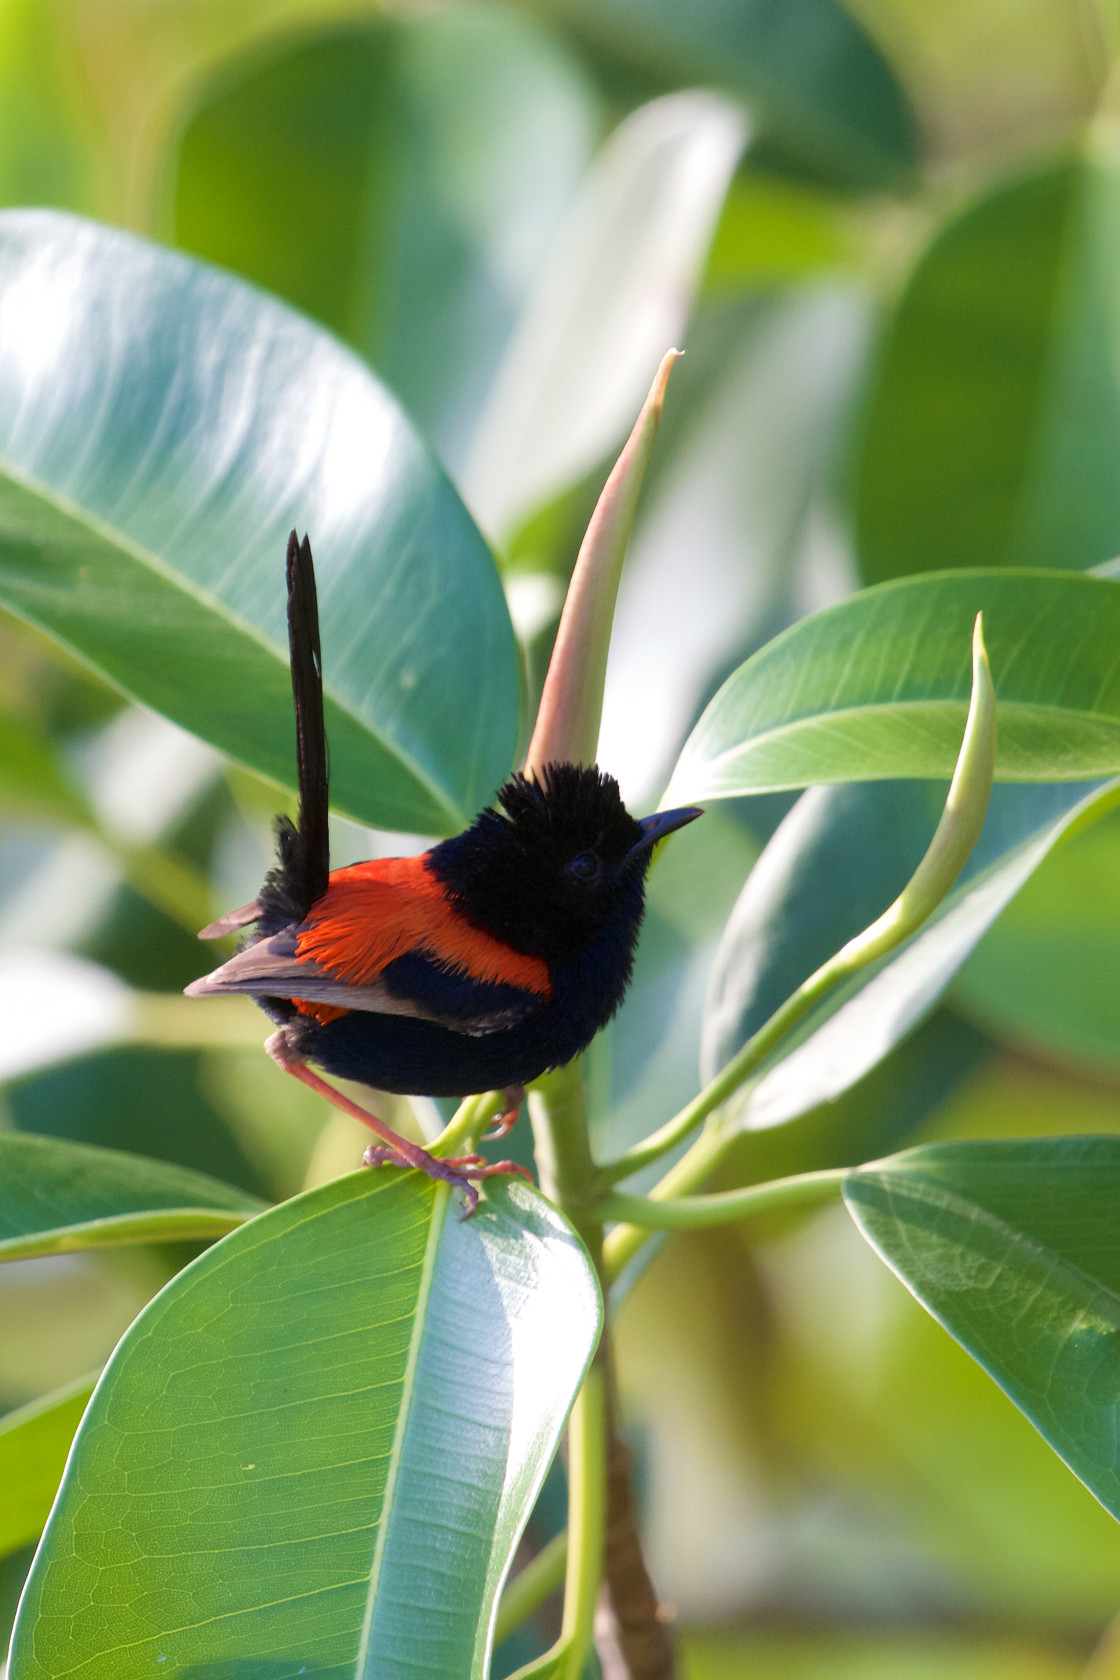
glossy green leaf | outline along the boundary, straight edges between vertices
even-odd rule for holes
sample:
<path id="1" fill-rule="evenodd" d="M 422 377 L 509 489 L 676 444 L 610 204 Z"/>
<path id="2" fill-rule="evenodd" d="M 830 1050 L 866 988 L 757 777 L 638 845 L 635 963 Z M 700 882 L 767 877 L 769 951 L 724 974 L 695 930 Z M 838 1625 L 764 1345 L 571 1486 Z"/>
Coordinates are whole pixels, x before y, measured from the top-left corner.
<path id="1" fill-rule="evenodd" d="M 13 1643 L 10 1680 L 39 1680 L 80 1667 L 89 1680 L 122 1680 L 169 1671 L 275 1680 L 304 1673 L 394 1680 L 407 1674 L 483 1680 L 497 1594 L 598 1335 L 599 1293 L 586 1253 L 552 1208 L 520 1183 L 500 1189 L 466 1222 L 447 1190 L 411 1173 L 356 1173 L 284 1204 L 214 1247 L 174 1279 L 143 1313 L 115 1353 L 85 1418 L 26 1591 Z"/>
<path id="2" fill-rule="evenodd" d="M 831 0 L 706 0 L 686 8 L 665 0 L 551 0 L 551 9 L 624 60 L 677 85 L 683 80 L 729 86 L 747 96 L 768 137 L 783 154 L 834 180 L 857 186 L 881 187 L 904 181 L 913 170 L 918 147 L 914 119 L 905 95 L 883 56 L 845 8 Z"/>
<path id="3" fill-rule="evenodd" d="M 291 311 L 216 271 L 108 229 L 50 212 L 14 211 L 0 215 L 0 602 L 48 630 L 120 687 L 274 780 L 291 785 L 295 765 L 284 621 L 283 553 L 291 526 L 310 532 L 319 578 L 334 797 L 339 808 L 372 823 L 424 832 L 455 830 L 488 798 L 512 762 L 519 709 L 514 640 L 493 562 L 450 485 L 383 389 L 350 353 Z"/>
<path id="4" fill-rule="evenodd" d="M 861 1560 L 845 1601 L 871 1605 L 886 1581 L 907 1597 L 914 1583 L 941 1582 L 947 1605 L 981 1605 L 999 1628 L 1100 1627 L 1115 1612 L 1115 1583 L 1120 1565 L 1120 1528 L 967 1352 L 945 1332 L 890 1272 L 839 1208 L 782 1243 L 785 1254 L 766 1278 L 780 1301 L 790 1340 L 768 1375 L 784 1427 L 795 1417 L 802 1440 L 813 1441 L 813 1462 L 828 1465 L 833 1496 L 830 1555 L 862 1533 Z M 794 1579 L 813 1579 L 819 1541 Z M 867 1498 L 879 1499 L 882 1522 L 866 1526 Z M 931 1576 L 922 1565 L 935 1559 Z"/>
<path id="5" fill-rule="evenodd" d="M 245 1192 L 203 1174 L 142 1157 L 82 1144 L 15 1132 L 0 1132 L 0 1262 L 112 1245 L 221 1236 L 262 1212 L 267 1204 Z"/>
<path id="6" fill-rule="evenodd" d="M 930 1145 L 860 1169 L 845 1180 L 845 1202 L 866 1238 L 918 1299 L 985 1368 L 1107 1510 L 1120 1517 L 1120 1482 L 1115 1451 L 1120 1389 L 1120 1247 L 1116 1240 L 1116 1210 L 1120 1187 L 1120 1138 L 1088 1137 Z"/>
<path id="7" fill-rule="evenodd" d="M 1120 782 L 998 787 L 994 789 L 984 830 L 954 889 L 920 930 L 898 949 L 839 986 L 808 1014 L 729 1107 L 727 1123 L 739 1130 L 779 1125 L 839 1096 L 864 1077 L 929 1014 L 983 935 L 1056 844 L 1070 831 L 1108 812 L 1120 798 Z M 738 901 L 716 958 L 705 1020 L 702 1072 L 710 1078 L 815 968 L 884 909 L 907 878 L 936 826 L 942 790 L 915 783 L 811 790 L 775 833 Z"/>
<path id="8" fill-rule="evenodd" d="M 1012 565 L 1084 568 L 1120 551 L 1120 487 L 1114 465 L 1120 438 L 1120 384 L 1115 361 L 1115 258 L 1120 230 L 1120 170 L 1114 157 L 1073 154 L 984 194 L 944 228 L 922 256 L 899 303 L 874 378 L 857 462 L 856 518 L 861 568 L 869 581 L 942 567 Z"/>
<path id="9" fill-rule="evenodd" d="M 240 72 L 225 70 L 186 128 L 177 162 L 175 228 L 177 243 L 279 293 L 338 332 L 375 366 L 449 465 L 457 464 L 526 290 L 539 268 L 588 159 L 597 115 L 595 94 L 573 55 L 529 17 L 489 5 L 384 18 L 287 45 Z"/>
<path id="10" fill-rule="evenodd" d="M 37 1540 L 44 1526 L 59 1485 L 70 1445 L 94 1387 L 94 1378 L 84 1378 L 0 1418 L 0 1486 L 4 1490 L 0 1505 L 0 1556 L 5 1556 Z"/>
<path id="11" fill-rule="evenodd" d="M 974 619 L 981 610 L 998 703 L 997 781 L 1073 781 L 1120 772 L 1120 671 L 1114 653 L 1120 641 L 1120 584 L 1107 579 L 1055 573 L 978 571 L 937 574 L 879 585 L 794 625 L 742 665 L 719 690 L 686 742 L 664 800 L 668 805 L 832 782 L 950 776 L 960 747 L 970 688 L 970 645 Z"/>

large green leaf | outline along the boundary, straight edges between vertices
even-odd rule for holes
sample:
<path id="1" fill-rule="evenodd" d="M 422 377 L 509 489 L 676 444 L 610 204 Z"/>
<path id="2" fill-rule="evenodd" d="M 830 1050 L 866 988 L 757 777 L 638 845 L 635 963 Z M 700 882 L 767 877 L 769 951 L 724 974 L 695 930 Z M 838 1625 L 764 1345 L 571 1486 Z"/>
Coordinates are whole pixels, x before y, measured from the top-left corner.
<path id="1" fill-rule="evenodd" d="M 536 23 L 512 10 L 474 6 L 383 19 L 282 47 L 265 63 L 254 57 L 240 74 L 227 72 L 188 124 L 178 159 L 174 220 L 178 243 L 283 295 L 334 329 L 372 362 L 449 464 L 458 460 L 525 291 L 532 280 L 588 159 L 597 112 L 593 92 L 577 61 Z"/>
<path id="2" fill-rule="evenodd" d="M 91 1680 L 124 1680 L 161 1671 L 272 1680 L 298 1675 L 482 1680 L 496 1596 L 596 1339 L 600 1315 L 597 1285 L 586 1253 L 552 1208 L 521 1184 L 499 1190 L 466 1222 L 448 1192 L 415 1174 L 353 1174 L 284 1204 L 206 1252 L 149 1305 L 114 1354 L 85 1417 L 23 1601 L 11 1656 L 11 1680 L 39 1680 L 78 1668 Z"/>
<path id="3" fill-rule="evenodd" d="M 42 1531 L 61 1480 L 67 1454 L 94 1385 L 94 1378 L 84 1378 L 0 1418 L 0 1486 L 4 1491 L 0 1506 L 0 1556 L 5 1556 L 35 1541 Z"/>
<path id="4" fill-rule="evenodd" d="M 981 609 L 998 703 L 997 781 L 1073 781 L 1120 772 L 1120 670 L 1114 653 L 1120 641 L 1120 583 L 1099 577 L 1028 571 L 979 571 L 936 574 L 879 585 L 794 625 L 746 662 L 728 679 L 705 711 L 682 751 L 664 802 L 674 804 L 824 783 L 888 778 L 949 777 L 959 751 L 971 682 L 970 643 L 973 621 Z"/>
<path id="5" fill-rule="evenodd" d="M 42 626 L 122 688 L 276 781 L 291 784 L 295 763 L 284 624 L 283 553 L 289 527 L 309 530 L 319 573 L 334 794 L 340 808 L 366 821 L 423 832 L 454 830 L 487 799 L 512 762 L 517 727 L 518 685 L 513 635 L 492 560 L 454 491 L 381 386 L 349 352 L 291 311 L 216 271 L 111 230 L 54 212 L 13 211 L 0 215 L 0 602 Z"/>
<path id="6" fill-rule="evenodd" d="M 1120 1517 L 1120 1482 L 1115 1447 L 1120 1410 L 1120 1262 L 1116 1212 L 1120 1188 L 1120 1138 L 1085 1138 L 939 1144 L 906 1152 L 852 1172 L 845 1182 L 845 1200 L 862 1233 L 923 1305 L 978 1360 L 1106 1508 Z"/>
<path id="7" fill-rule="evenodd" d="M 857 528 L 861 566 L 868 581 L 941 567 L 1011 565 L 1082 568 L 1120 550 L 1120 487 L 1114 465 L 1120 438 L 1120 379 L 1117 375 L 1115 266 L 1120 220 L 1120 172 L 1114 157 L 1067 156 L 988 193 L 949 223 L 924 253 L 900 301 L 874 378 L 857 467 Z"/>
<path id="8" fill-rule="evenodd" d="M 778 1048 L 730 1106 L 725 1123 L 740 1130 L 777 1126 L 841 1095 L 863 1078 L 928 1015 L 992 923 L 1063 837 L 1109 811 L 1120 797 L 1120 782 L 996 787 L 983 832 L 953 891 L 919 931 L 898 949 L 834 989 Z M 883 911 L 903 884 L 936 827 L 941 789 L 921 783 L 815 789 L 804 796 L 771 840 L 734 909 L 716 960 L 707 1008 L 702 1066 L 705 1078 L 713 1076 L 792 991 L 832 953 Z"/>
<path id="9" fill-rule="evenodd" d="M 214 1178 L 166 1163 L 93 1146 L 15 1132 L 0 1132 L 0 1262 L 111 1245 L 221 1236 L 262 1212 L 266 1203 Z"/>
<path id="10" fill-rule="evenodd" d="M 914 169 L 917 147 L 914 119 L 905 94 L 882 55 L 847 10 L 834 0 L 701 0 L 685 8 L 668 0 L 550 0 L 550 9 L 625 60 L 677 85 L 683 80 L 728 86 L 746 94 L 768 138 L 786 157 L 848 185 L 879 187 L 904 181 Z"/>

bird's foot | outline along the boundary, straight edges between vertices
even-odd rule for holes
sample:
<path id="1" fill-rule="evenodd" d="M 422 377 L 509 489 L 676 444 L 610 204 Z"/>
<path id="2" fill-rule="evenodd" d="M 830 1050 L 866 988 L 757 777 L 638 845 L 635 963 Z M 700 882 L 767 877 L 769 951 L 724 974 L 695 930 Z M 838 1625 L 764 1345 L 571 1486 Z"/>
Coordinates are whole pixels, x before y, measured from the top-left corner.
<path id="1" fill-rule="evenodd" d="M 495 1176 L 520 1175 L 532 1184 L 532 1178 L 527 1169 L 511 1161 L 491 1163 L 478 1154 L 441 1159 L 414 1145 L 409 1145 L 407 1154 L 395 1146 L 370 1145 L 363 1155 L 363 1164 L 372 1167 L 389 1166 L 418 1169 L 434 1180 L 447 1183 L 463 1193 L 464 1209 L 463 1218 L 468 1218 L 476 1209 L 480 1197 L 475 1181 Z"/>
<path id="2" fill-rule="evenodd" d="M 485 1140 L 489 1141 L 503 1137 L 509 1132 L 518 1119 L 521 1106 L 525 1099 L 525 1088 L 521 1085 L 512 1085 L 504 1089 L 503 1093 L 507 1106 L 493 1121 L 490 1128 L 485 1134 Z"/>
<path id="3" fill-rule="evenodd" d="M 360 1121 L 375 1132 L 384 1141 L 368 1148 L 362 1158 L 368 1167 L 388 1165 L 419 1170 L 434 1180 L 448 1183 L 463 1193 L 465 1207 L 464 1218 L 470 1216 L 478 1205 L 479 1194 L 474 1181 L 497 1175 L 518 1174 L 533 1182 L 526 1169 L 510 1161 L 489 1164 L 479 1155 L 441 1159 L 396 1133 L 384 1122 L 334 1088 L 308 1067 L 288 1041 L 282 1027 L 266 1041 L 266 1050 L 279 1067 L 327 1099 L 331 1104 Z"/>

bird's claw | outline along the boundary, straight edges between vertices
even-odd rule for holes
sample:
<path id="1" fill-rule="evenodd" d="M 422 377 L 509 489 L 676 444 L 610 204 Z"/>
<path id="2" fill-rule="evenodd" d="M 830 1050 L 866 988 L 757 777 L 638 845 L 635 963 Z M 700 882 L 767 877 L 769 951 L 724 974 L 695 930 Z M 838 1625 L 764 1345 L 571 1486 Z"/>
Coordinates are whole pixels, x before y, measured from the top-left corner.
<path id="1" fill-rule="evenodd" d="M 490 1128 L 484 1135 L 484 1140 L 489 1141 L 504 1137 L 513 1127 L 519 1116 L 521 1106 L 525 1099 L 525 1091 L 522 1085 L 506 1087 L 503 1093 L 507 1106 L 493 1121 Z"/>
<path id="2" fill-rule="evenodd" d="M 417 1148 L 414 1158 L 407 1157 L 396 1149 L 382 1145 L 370 1145 L 363 1154 L 363 1163 L 370 1167 L 392 1166 L 402 1168 L 416 1168 L 434 1180 L 444 1182 L 462 1192 L 464 1204 L 463 1218 L 469 1218 L 477 1207 L 480 1195 L 473 1181 L 500 1175 L 520 1175 L 532 1184 L 532 1176 L 525 1167 L 511 1161 L 491 1163 L 478 1154 L 442 1159 Z"/>

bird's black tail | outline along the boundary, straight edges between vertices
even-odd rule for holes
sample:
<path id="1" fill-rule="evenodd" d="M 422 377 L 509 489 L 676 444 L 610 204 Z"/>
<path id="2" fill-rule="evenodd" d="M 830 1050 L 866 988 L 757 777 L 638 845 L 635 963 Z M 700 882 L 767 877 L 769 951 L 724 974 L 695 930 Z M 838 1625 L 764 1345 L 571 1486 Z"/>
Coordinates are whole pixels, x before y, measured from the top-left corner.
<path id="1" fill-rule="evenodd" d="M 328 832 L 329 766 L 323 707 L 322 667 L 316 587 L 312 555 L 306 535 L 301 545 L 294 529 L 289 538 L 286 563 L 290 662 L 296 729 L 299 802 L 297 827 L 286 818 L 277 820 L 278 863 L 270 872 L 259 901 L 262 912 L 257 931 L 265 934 L 293 921 L 301 921 L 327 889 L 329 873 L 329 836 Z"/>

